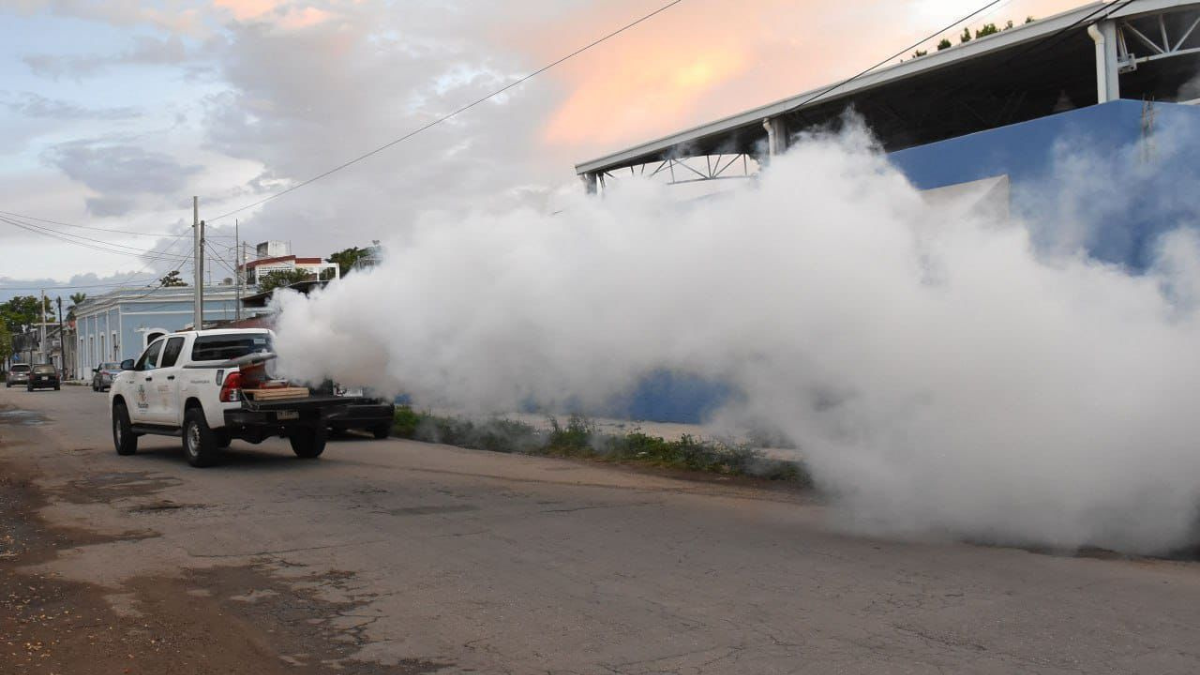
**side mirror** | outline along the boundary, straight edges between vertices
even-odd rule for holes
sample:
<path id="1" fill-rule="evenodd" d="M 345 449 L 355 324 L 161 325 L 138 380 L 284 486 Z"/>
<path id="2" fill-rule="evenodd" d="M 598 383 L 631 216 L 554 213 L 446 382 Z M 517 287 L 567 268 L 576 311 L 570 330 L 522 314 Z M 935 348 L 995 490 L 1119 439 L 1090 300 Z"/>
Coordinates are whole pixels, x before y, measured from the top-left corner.
<path id="1" fill-rule="evenodd" d="M 123 371 L 129 371 L 134 370 L 135 365 L 135 361 L 132 359 L 127 359 L 122 361 L 119 368 Z"/>
<path id="2" fill-rule="evenodd" d="M 100 369 L 98 368 L 94 368 L 93 367 L 92 372 L 95 373 L 99 372 Z"/>

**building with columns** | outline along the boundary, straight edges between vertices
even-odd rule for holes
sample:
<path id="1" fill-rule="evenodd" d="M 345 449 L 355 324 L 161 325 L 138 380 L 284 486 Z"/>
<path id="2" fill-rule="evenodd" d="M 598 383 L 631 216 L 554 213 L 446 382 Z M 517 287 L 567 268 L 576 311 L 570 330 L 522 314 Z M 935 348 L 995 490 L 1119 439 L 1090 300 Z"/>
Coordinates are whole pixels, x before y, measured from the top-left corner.
<path id="1" fill-rule="evenodd" d="M 90 379 L 92 369 L 105 362 L 116 362 L 137 357 L 152 340 L 164 334 L 190 327 L 193 323 L 194 287 L 163 287 L 152 289 L 120 289 L 86 299 L 75 307 L 75 329 L 76 351 L 71 368 L 74 379 Z M 205 287 L 204 318 L 206 323 L 235 319 L 237 312 L 236 290 L 233 285 Z"/>

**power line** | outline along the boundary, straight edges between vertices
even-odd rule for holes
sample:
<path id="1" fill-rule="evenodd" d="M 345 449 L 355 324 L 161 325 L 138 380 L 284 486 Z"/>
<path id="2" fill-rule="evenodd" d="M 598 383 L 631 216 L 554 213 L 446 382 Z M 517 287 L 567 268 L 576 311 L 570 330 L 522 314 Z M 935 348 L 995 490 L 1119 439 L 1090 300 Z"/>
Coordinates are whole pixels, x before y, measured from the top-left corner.
<path id="1" fill-rule="evenodd" d="M 66 227 L 84 229 L 96 231 L 137 236 L 156 237 L 161 238 L 183 236 L 179 233 L 141 232 L 81 225 L 48 219 L 17 213 L 0 210 L 0 214 L 12 217 Z M 233 235 L 205 235 L 211 238 L 233 238 Z"/>
<path id="2" fill-rule="evenodd" d="M 122 234 L 134 236 L 160 237 L 168 237 L 177 236 L 173 233 L 140 232 L 81 225 L 68 223 L 17 213 L 0 210 L 0 214 L 29 221 L 33 221 L 66 227 L 118 234 Z"/>
<path id="3" fill-rule="evenodd" d="M 158 259 L 153 259 L 121 281 L 96 284 L 80 284 L 48 285 L 28 287 L 0 286 L 0 291 L 27 291 L 50 290 L 65 290 L 99 288 L 116 288 L 130 285 L 134 278 L 146 272 L 150 266 L 159 261 Z M 167 253 L 176 247 L 186 234 L 177 235 L 174 240 L 163 252 Z M 182 256 L 182 263 L 186 263 L 192 256 Z"/>
<path id="4" fill-rule="evenodd" d="M 978 15 L 1008 0 L 991 0 L 991 1 L 967 15 L 898 52 L 846 79 L 836 83 L 825 89 L 812 95 L 794 106 L 790 110 L 798 109 L 858 79 L 927 42 L 955 27 L 972 19 Z"/>
<path id="5" fill-rule="evenodd" d="M 1102 13 L 1105 19 L 1113 13 L 1131 5 L 1139 0 L 1119 0 L 1110 4 L 1104 4 L 1068 25 L 1051 34 L 1047 38 L 1030 44 L 1021 49 L 1016 49 L 1003 61 L 999 63 L 998 67 L 1007 67 L 1019 58 L 1036 52 L 1048 50 L 1059 44 L 1067 37 L 1070 32 Z M 949 95 L 968 89 L 968 84 L 961 83 L 944 91 L 942 95 Z"/>
<path id="6" fill-rule="evenodd" d="M 495 97 L 500 95 L 620 34 L 625 32 L 683 2 L 683 0 L 673 0 L 659 8 L 528 74 L 496 90 L 422 126 L 400 137 L 286 189 L 208 220 L 212 223 L 286 195 L 349 167 L 445 122 Z"/>
<path id="7" fill-rule="evenodd" d="M 30 223 L 20 221 L 0 215 L 0 221 L 30 232 L 94 250 L 140 258 L 148 257 L 163 260 L 172 260 L 180 258 L 174 255 L 168 256 L 139 248 L 79 235 L 73 235 L 54 230 Z"/>

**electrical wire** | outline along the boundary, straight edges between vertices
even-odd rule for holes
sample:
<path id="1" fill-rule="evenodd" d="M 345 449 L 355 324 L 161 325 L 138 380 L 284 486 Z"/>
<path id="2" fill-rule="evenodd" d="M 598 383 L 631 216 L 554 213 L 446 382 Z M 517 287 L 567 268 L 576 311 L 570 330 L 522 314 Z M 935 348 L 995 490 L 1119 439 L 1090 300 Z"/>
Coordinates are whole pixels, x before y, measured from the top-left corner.
<path id="1" fill-rule="evenodd" d="M 139 248 L 79 235 L 74 235 L 65 233 L 29 223 L 19 221 L 9 217 L 0 216 L 0 221 L 30 232 L 94 250 L 140 258 L 147 257 L 168 260 L 178 259 L 180 256 L 166 256 Z"/>
<path id="2" fill-rule="evenodd" d="M 846 79 L 838 82 L 812 95 L 801 102 L 791 107 L 787 112 L 793 111 L 829 94 L 844 86 L 853 82 L 924 44 L 953 28 L 972 19 L 978 15 L 1008 0 L 992 0 L 981 7 L 941 29 L 923 38 L 917 42 Z"/>
<path id="3" fill-rule="evenodd" d="M 31 221 L 35 221 L 59 226 L 134 236 L 161 237 L 177 236 L 172 233 L 138 232 L 124 230 L 95 227 L 68 223 L 12 212 L 0 210 L 0 215 Z"/>
<path id="4" fill-rule="evenodd" d="M 0 210 L 0 214 L 11 217 L 28 221 L 35 221 L 59 226 L 135 236 L 155 237 L 160 238 L 181 236 L 189 232 L 179 233 L 139 232 L 74 224 L 12 212 Z M 234 238 L 233 235 L 205 235 L 211 238 Z"/>
<path id="5" fill-rule="evenodd" d="M 207 222 L 213 223 L 246 210 L 263 204 L 295 191 L 349 167 L 420 134 L 520 85 L 541 74 L 641 24 L 683 2 L 683 0 L 673 0 L 659 8 L 528 74 L 486 95 L 433 120 L 398 138 L 288 188 L 213 218 Z"/>
<path id="6" fill-rule="evenodd" d="M 1104 13 L 1104 18 L 1131 5 L 1139 0 L 1117 0 L 1116 2 L 1106 3 L 1043 39 L 1026 46 L 1021 49 L 1014 50 L 995 67 L 1000 68 L 1007 67 L 1019 58 L 1038 52 L 1048 50 L 1059 44 L 1069 36 L 1070 32 L 1091 20 L 1099 14 Z M 945 89 L 941 93 L 943 97 L 950 98 L 956 93 L 967 90 L 970 85 L 963 83 Z"/>
<path id="7" fill-rule="evenodd" d="M 66 290 L 100 288 L 116 288 L 128 286 L 133 282 L 134 278 L 146 272 L 150 266 L 159 261 L 155 259 L 150 261 L 121 281 L 96 284 L 73 284 L 26 287 L 0 286 L 0 291 L 28 291 L 51 290 Z M 174 240 L 163 252 L 168 253 L 178 245 L 186 233 L 176 236 Z M 190 260 L 192 256 L 183 256 L 182 263 Z"/>

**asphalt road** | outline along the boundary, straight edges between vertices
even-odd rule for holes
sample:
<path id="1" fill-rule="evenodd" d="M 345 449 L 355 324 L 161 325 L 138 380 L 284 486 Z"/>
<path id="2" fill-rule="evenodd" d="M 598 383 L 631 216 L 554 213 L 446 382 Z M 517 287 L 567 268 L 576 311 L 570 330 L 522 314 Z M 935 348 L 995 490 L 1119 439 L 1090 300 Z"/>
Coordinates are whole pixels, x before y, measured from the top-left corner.
<path id="1" fill-rule="evenodd" d="M 353 646 L 352 657 L 369 663 L 400 664 L 395 672 L 604 674 L 681 673 L 1200 673 L 1200 565 L 1188 562 L 1074 557 L 943 542 L 907 543 L 856 538 L 831 530 L 824 508 L 813 497 L 745 486 L 694 482 L 560 460 L 503 455 L 400 441 L 351 440 L 332 443 L 320 461 L 298 461 L 284 442 L 234 446 L 225 464 L 201 471 L 185 465 L 177 439 L 144 437 L 138 456 L 117 457 L 109 439 L 107 396 L 70 386 L 59 393 L 0 389 L 0 405 L 44 414 L 44 424 L 9 411 L 0 416 L 0 462 L 37 472 L 36 484 L 50 499 L 40 513 L 52 526 L 93 533 L 98 542 L 59 551 L 34 571 L 100 586 L 117 609 L 145 613 L 135 589 L 147 578 L 177 578 L 201 585 L 205 574 L 252 570 L 240 595 L 221 609 L 242 617 L 258 599 L 275 609 L 246 624 L 273 635 L 318 625 L 324 638 Z M 339 664 L 315 646 L 280 640 L 271 656 L 304 672 L 335 672 Z M 303 620 L 288 615 L 289 596 L 320 600 Z M 197 587 L 182 592 L 203 596 L 212 590 Z"/>

